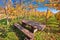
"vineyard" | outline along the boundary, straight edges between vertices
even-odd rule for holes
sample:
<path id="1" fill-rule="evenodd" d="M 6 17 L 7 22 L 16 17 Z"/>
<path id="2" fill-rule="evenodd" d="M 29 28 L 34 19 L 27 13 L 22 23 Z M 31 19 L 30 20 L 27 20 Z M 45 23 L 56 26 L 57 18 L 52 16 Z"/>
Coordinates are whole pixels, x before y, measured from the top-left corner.
<path id="1" fill-rule="evenodd" d="M 6 0 L 3 0 L 3 3 L 4 3 L 5 7 L 0 7 L 0 40 L 24 40 L 25 37 L 25 34 L 22 33 L 22 32 L 17 29 L 17 28 L 14 28 L 13 24 L 17 22 L 19 22 L 21 24 L 23 23 L 21 22 L 23 19 L 26 19 L 26 20 L 31 20 L 36 22 L 39 22 L 39 23 L 44 24 L 46 25 L 46 28 L 43 31 L 38 31 L 34 33 L 34 40 L 60 40 L 60 9 L 59 8 L 60 8 L 60 4 L 58 4 L 57 2 L 60 2 L 60 1 L 57 1 L 57 2 L 55 0 L 56 4 L 47 4 L 43 6 L 49 6 L 47 7 L 47 10 L 42 12 L 41 11 L 36 10 L 36 8 L 41 7 L 39 6 L 40 4 L 38 4 L 40 2 L 42 3 L 45 2 L 44 0 L 36 0 L 37 3 L 36 3 L 36 6 L 35 3 L 33 5 L 32 2 L 34 2 L 34 0 L 30 1 L 29 2 L 26 0 L 26 4 L 25 1 L 24 2 L 23 1 L 21 1 L 21 4 L 20 3 L 15 3 L 16 4 L 14 8 L 13 5 L 11 4 L 12 0 L 8 0 L 8 2 L 6 2 Z M 53 8 L 54 7 L 54 9 L 58 10 L 58 12 L 54 14 L 50 9 L 50 8 Z M 53 1 L 50 0 L 50 3 L 52 3 Z M 28 4 L 28 3 L 30 3 Z M 28 3 L 27 2 L 28 2 Z M 24 4 L 25 3 L 25 4 Z M 27 5 L 26 5 L 27 4 Z M 51 6 L 51 7 L 50 6 Z M 43 10 L 44 10 L 44 9 Z"/>

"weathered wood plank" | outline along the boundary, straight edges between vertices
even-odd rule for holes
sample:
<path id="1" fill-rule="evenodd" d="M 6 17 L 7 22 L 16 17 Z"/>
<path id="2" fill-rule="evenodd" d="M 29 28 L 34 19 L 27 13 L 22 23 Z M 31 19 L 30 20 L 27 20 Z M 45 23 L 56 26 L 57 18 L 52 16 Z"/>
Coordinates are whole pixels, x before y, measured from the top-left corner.
<path id="1" fill-rule="evenodd" d="M 45 30 L 43 29 L 47 26 L 41 24 L 37 22 L 25 20 L 22 20 L 22 23 L 25 24 L 26 24 L 34 28 L 34 29 L 43 30 Z"/>
<path id="2" fill-rule="evenodd" d="M 28 30 L 19 25 L 20 24 L 15 23 L 14 26 L 16 27 L 20 30 L 28 37 L 32 39 L 33 37 L 34 39 L 34 34 L 32 33 Z"/>

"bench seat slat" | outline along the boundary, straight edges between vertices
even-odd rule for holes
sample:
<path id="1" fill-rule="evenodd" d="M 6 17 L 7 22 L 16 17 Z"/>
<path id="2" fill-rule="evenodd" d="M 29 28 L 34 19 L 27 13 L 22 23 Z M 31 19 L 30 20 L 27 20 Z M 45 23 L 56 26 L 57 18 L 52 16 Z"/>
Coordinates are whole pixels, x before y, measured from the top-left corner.
<path id="1" fill-rule="evenodd" d="M 30 38 L 33 38 L 34 37 L 33 33 L 32 33 L 26 29 L 20 26 L 19 24 L 15 23 L 14 26 L 18 28 L 20 30 L 26 35 Z"/>

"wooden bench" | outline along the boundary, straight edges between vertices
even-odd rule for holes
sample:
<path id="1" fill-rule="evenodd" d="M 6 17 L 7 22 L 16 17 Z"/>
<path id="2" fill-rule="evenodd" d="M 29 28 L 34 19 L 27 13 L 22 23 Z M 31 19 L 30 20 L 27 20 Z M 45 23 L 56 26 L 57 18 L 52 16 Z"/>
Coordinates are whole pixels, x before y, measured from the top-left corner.
<path id="1" fill-rule="evenodd" d="M 33 40 L 34 38 L 34 34 L 28 30 L 24 28 L 17 23 L 15 23 L 14 26 L 24 33 L 27 37 L 28 38 L 30 39 L 28 40 Z M 27 40 L 29 39 L 24 39 Z"/>
<path id="2" fill-rule="evenodd" d="M 38 30 L 39 30 L 43 31 L 46 26 L 47 25 L 43 25 L 37 22 L 32 21 L 28 20 L 30 21 L 26 20 L 22 20 L 22 26 L 26 27 L 26 25 L 28 25 L 32 27 L 30 28 L 34 30 L 31 31 L 36 32 Z"/>

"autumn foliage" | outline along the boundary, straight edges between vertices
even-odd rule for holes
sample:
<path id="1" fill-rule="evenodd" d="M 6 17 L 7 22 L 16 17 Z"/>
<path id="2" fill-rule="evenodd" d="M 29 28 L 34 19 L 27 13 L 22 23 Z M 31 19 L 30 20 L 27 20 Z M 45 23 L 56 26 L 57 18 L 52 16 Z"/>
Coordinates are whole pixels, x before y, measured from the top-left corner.
<path id="1" fill-rule="evenodd" d="M 60 22 L 60 12 L 56 13 L 55 15 L 58 21 L 59 20 Z"/>
<path id="2" fill-rule="evenodd" d="M 39 17 L 44 16 L 46 17 L 46 13 L 47 14 L 47 18 L 51 17 L 52 15 L 53 17 L 53 13 L 49 10 L 48 9 L 48 13 L 46 12 L 40 12 L 34 9 L 29 10 L 29 11 L 25 9 L 21 9 L 23 8 L 20 6 L 16 6 L 16 8 L 13 7 L 7 8 L 7 12 L 9 16 L 8 17 L 12 19 L 17 18 L 19 16 L 35 16 Z M 31 8 L 32 8 L 32 7 L 31 6 Z"/>

